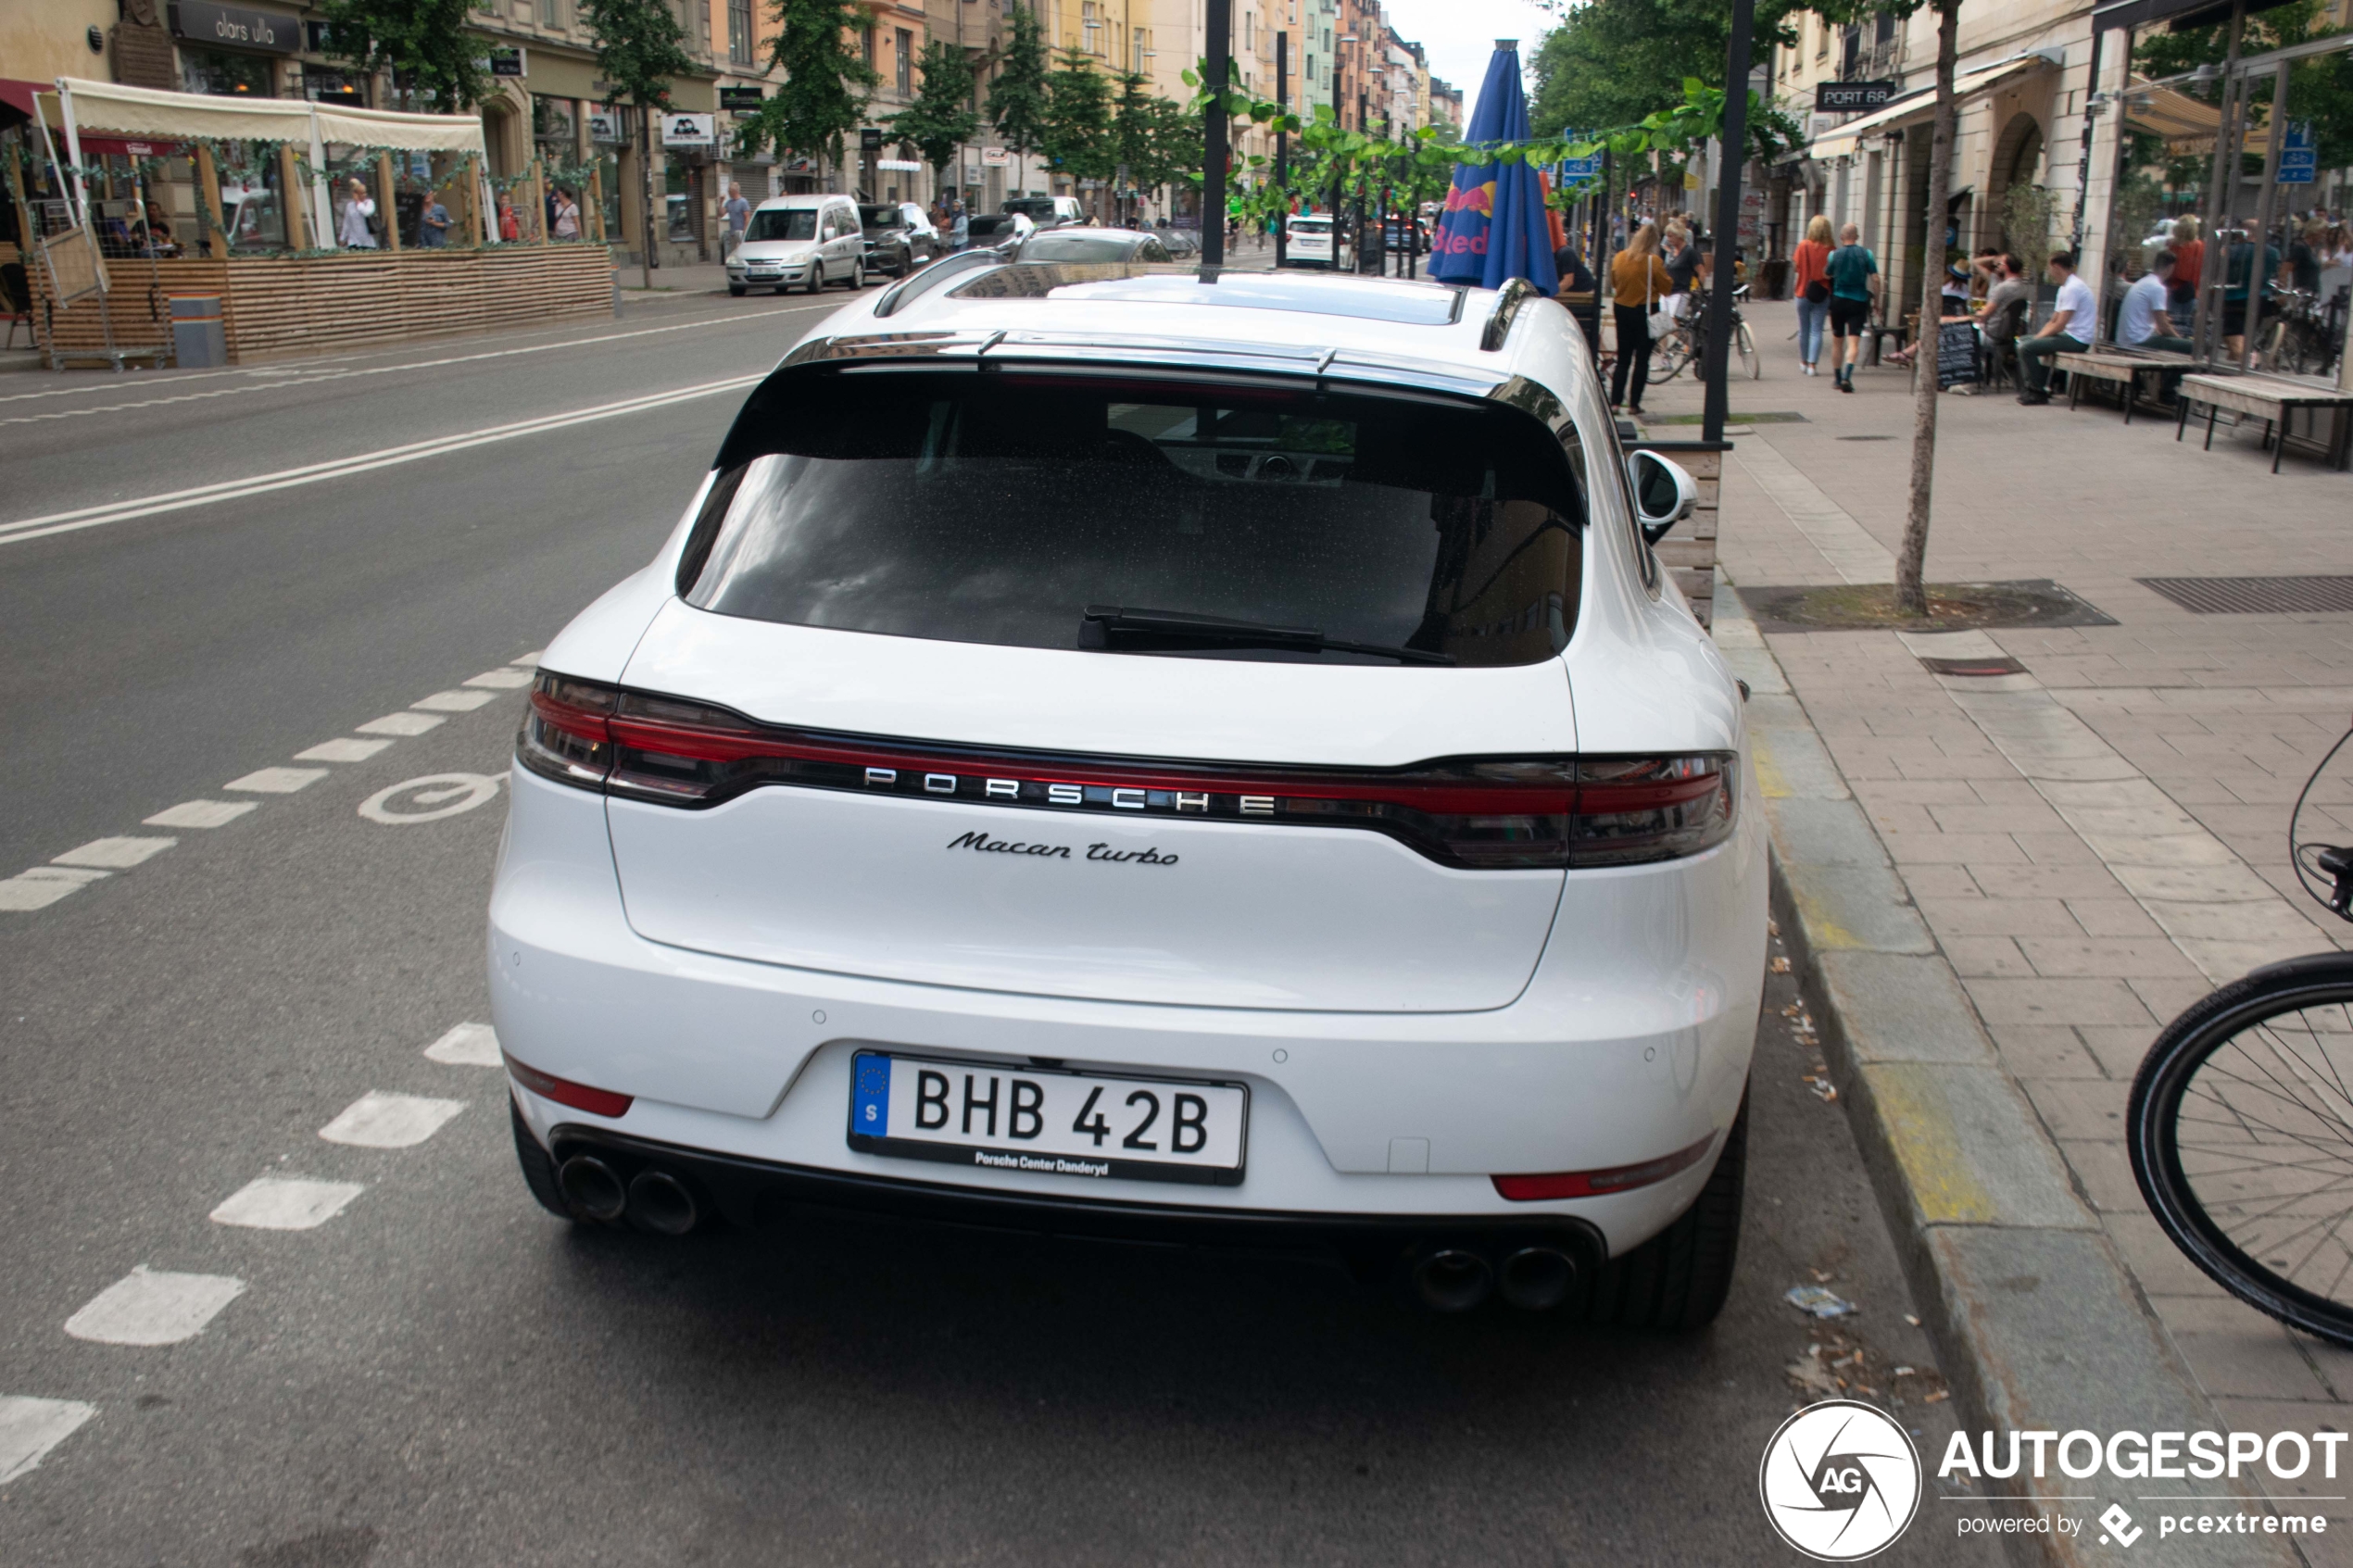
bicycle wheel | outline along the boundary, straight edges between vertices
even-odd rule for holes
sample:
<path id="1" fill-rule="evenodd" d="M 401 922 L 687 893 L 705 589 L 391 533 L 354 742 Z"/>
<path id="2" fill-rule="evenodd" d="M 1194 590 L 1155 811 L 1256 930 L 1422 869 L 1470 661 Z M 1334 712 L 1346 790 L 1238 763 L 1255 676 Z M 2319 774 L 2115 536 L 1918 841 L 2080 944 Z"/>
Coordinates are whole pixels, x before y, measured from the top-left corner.
<path id="1" fill-rule="evenodd" d="M 1757 352 L 1754 338 L 1747 324 L 1743 320 L 1735 327 L 1736 345 L 1741 363 L 1748 379 L 1761 379 L 1761 358 Z"/>
<path id="2" fill-rule="evenodd" d="M 1655 345 L 1649 364 L 1646 385 L 1660 385 L 1671 381 L 1680 373 L 1691 358 L 1688 341 L 1679 332 Z"/>
<path id="3" fill-rule="evenodd" d="M 2128 1148 L 2136 1181 L 2160 1227 L 2198 1268 L 2238 1298 L 2291 1325 L 2337 1344 L 2353 1345 L 2353 953 L 2302 958 L 2259 970 L 2198 1001 L 2162 1031 L 2135 1075 L 2126 1116 Z"/>

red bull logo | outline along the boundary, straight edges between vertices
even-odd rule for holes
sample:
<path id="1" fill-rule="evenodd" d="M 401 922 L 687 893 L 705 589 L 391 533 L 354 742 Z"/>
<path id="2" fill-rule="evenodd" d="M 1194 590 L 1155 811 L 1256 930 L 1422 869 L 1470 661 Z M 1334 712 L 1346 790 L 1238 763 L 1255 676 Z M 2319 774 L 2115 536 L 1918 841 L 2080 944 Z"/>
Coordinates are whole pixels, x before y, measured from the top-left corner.
<path id="1" fill-rule="evenodd" d="M 1443 211 L 1448 214 L 1468 210 L 1492 220 L 1496 182 L 1490 181 L 1478 186 L 1450 188 L 1444 201 Z"/>

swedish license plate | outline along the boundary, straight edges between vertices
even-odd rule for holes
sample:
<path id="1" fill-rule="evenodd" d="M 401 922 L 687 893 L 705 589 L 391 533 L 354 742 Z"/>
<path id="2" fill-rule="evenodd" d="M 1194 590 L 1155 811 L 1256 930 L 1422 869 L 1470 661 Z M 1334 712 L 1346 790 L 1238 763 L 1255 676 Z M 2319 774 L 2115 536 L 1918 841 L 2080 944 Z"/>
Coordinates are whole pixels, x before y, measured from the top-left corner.
<path id="1" fill-rule="evenodd" d="M 861 1152 L 1045 1175 L 1237 1185 L 1241 1180 L 1247 1137 L 1248 1089 L 1237 1084 L 1118 1077 L 1054 1070 L 1019 1069 L 862 1050 L 853 1057 L 849 1145 Z"/>

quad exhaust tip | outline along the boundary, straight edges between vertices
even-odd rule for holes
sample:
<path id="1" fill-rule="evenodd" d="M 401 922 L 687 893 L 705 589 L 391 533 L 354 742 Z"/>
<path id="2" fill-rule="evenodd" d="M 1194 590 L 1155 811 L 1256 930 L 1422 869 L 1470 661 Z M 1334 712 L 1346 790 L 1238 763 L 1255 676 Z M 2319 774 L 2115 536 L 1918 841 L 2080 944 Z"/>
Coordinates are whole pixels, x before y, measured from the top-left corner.
<path id="1" fill-rule="evenodd" d="M 617 1173 L 602 1160 L 585 1154 L 564 1160 L 559 1170 L 559 1184 L 567 1201 L 585 1218 L 606 1223 L 619 1218 L 627 1207 L 629 1195 Z"/>
<path id="2" fill-rule="evenodd" d="M 1521 1248 L 1505 1259 L 1500 1270 L 1499 1293 L 1513 1307 L 1529 1311 L 1545 1311 L 1559 1305 L 1566 1298 L 1577 1277 L 1577 1264 L 1567 1253 L 1551 1247 L 1537 1246 Z"/>
<path id="3" fill-rule="evenodd" d="M 1493 1273 L 1485 1259 L 1475 1252 L 1452 1247 L 1431 1251 L 1418 1261 L 1413 1271 L 1413 1284 L 1421 1301 L 1435 1311 L 1464 1312 L 1478 1305 L 1488 1295 L 1493 1283 Z"/>
<path id="4" fill-rule="evenodd" d="M 648 1170 L 637 1174 L 628 1185 L 626 1210 L 632 1222 L 661 1235 L 683 1236 L 696 1229 L 701 1218 L 698 1206 L 691 1192 L 678 1179 L 660 1170 Z"/>

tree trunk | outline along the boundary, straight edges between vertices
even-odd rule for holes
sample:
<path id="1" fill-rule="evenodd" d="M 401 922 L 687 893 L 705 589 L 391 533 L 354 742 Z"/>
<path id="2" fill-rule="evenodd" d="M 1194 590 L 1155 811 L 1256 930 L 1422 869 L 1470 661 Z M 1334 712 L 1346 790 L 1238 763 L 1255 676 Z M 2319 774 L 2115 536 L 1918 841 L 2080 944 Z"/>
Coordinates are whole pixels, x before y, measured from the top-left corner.
<path id="1" fill-rule="evenodd" d="M 1907 521 L 1896 564 L 1896 603 L 1901 613 L 1924 619 L 1930 614 L 1924 583 L 1924 560 L 1930 531 L 1939 390 L 1935 353 L 1945 266 L 1944 211 L 1950 194 L 1950 171 L 1956 120 L 1953 88 L 1957 48 L 1957 9 L 1960 0 L 1939 0 L 1935 110 L 1926 200 L 1925 251 L 1919 334 L 1914 346 L 1915 413 Z"/>
<path id="2" fill-rule="evenodd" d="M 649 292 L 652 288 L 651 272 L 654 267 L 654 240 L 652 191 L 655 162 L 649 107 L 640 103 L 639 107 L 641 158 L 641 285 Z"/>

